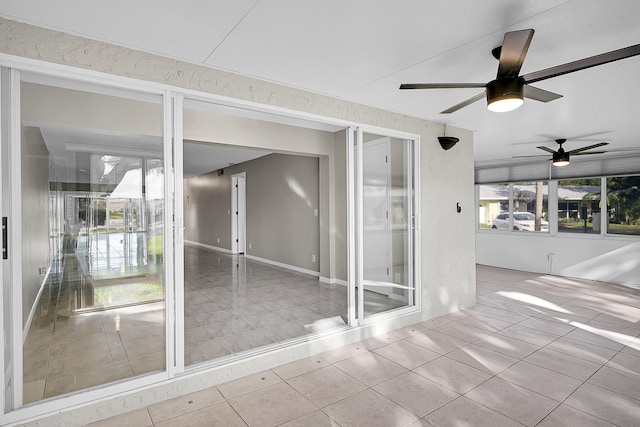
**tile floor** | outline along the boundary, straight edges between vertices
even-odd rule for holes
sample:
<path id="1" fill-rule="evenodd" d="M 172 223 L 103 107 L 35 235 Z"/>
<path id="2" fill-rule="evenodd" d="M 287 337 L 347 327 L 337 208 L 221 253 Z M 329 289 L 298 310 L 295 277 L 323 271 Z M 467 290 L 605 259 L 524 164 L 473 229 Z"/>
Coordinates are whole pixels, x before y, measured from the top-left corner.
<path id="1" fill-rule="evenodd" d="M 640 290 L 607 283 L 578 280 L 479 266 L 477 270 L 477 305 L 469 309 L 432 319 L 329 352 L 294 362 L 189 395 L 163 402 L 95 424 L 99 426 L 305 426 L 543 426 L 639 426 L 640 420 Z"/>
<path id="2" fill-rule="evenodd" d="M 108 282 L 122 303 L 134 297 L 125 293 L 159 280 L 157 273 L 145 267 L 145 272 L 139 272 L 139 255 L 134 242 L 126 246 L 122 233 L 96 239 L 96 248 L 92 247 L 91 269 L 82 262 L 86 257 L 70 255 L 59 256 L 49 282 L 41 296 L 38 309 L 24 345 L 24 402 L 29 403 L 163 369 L 165 365 L 164 302 L 137 304 L 137 300 L 125 307 L 111 308 L 98 301 L 90 270 L 107 279 L 100 283 Z M 187 244 L 185 251 L 185 357 L 188 366 L 333 328 L 345 326 L 347 311 L 346 286 L 319 284 L 319 278 Z M 402 302 L 368 291 L 365 297 L 365 313 L 370 314 L 399 307 Z M 124 277 L 118 279 L 116 275 L 121 264 Z"/>

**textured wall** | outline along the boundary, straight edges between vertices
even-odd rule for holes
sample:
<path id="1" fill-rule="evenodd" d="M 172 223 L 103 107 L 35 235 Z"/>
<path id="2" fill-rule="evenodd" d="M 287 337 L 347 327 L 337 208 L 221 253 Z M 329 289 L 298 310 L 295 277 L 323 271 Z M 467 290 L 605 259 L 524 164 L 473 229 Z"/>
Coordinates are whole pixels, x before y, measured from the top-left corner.
<path id="1" fill-rule="evenodd" d="M 7 54 L 143 80 L 167 84 L 179 88 L 185 88 L 349 121 L 419 134 L 422 138 L 421 155 L 421 256 L 423 317 L 427 318 L 475 304 L 475 229 L 473 141 L 472 132 L 448 126 L 448 134 L 460 137 L 460 142 L 450 151 L 441 150 L 436 137 L 443 134 L 443 125 L 280 85 L 207 67 L 184 62 L 7 20 L 0 18 L 0 52 Z M 90 408 L 62 414 L 55 419 L 47 420 L 49 426 L 55 423 L 70 425 L 96 419 L 191 390 L 199 389 L 218 380 L 201 376 L 181 380 L 163 388 L 164 392 L 139 392 L 135 396 L 116 398 L 111 402 L 99 404 L 100 408 L 92 413 Z M 275 360 L 275 356 L 240 364 L 233 370 L 224 370 L 225 378 L 246 374 L 268 367 Z M 342 344 L 358 338 L 359 330 L 344 333 Z M 280 361 L 290 360 L 296 349 L 290 349 L 288 353 L 282 353 Z M 456 213 L 456 202 L 461 202 L 462 212 Z M 312 350 L 300 347 L 299 354 Z M 334 344 L 338 343 L 337 338 L 331 338 Z"/>

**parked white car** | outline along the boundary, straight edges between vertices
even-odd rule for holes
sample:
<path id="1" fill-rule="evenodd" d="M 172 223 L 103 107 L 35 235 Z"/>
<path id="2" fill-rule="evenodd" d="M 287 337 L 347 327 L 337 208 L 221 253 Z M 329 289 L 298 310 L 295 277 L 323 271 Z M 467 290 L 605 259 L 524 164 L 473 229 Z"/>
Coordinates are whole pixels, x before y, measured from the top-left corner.
<path id="1" fill-rule="evenodd" d="M 513 226 L 513 230 L 530 231 L 535 231 L 535 214 L 528 212 L 516 212 L 514 215 Z M 508 230 L 509 226 L 509 213 L 501 213 L 494 218 L 492 228 L 495 229 Z M 548 221 L 541 220 L 540 231 L 548 232 Z"/>

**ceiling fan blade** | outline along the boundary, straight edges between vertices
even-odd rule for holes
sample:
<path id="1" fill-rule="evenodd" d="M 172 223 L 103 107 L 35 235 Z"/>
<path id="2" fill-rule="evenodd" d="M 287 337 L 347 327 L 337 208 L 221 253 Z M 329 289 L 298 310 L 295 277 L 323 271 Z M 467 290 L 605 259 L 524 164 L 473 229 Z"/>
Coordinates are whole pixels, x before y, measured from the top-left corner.
<path id="1" fill-rule="evenodd" d="M 501 49 L 497 75 L 497 79 L 508 79 L 517 78 L 525 58 L 534 33 L 534 29 L 528 29 L 519 31 L 507 32 L 504 36 L 503 43 Z"/>
<path id="2" fill-rule="evenodd" d="M 543 146 L 539 146 L 535 148 L 537 148 L 547 152 L 553 154 L 556 152 L 550 148 Z"/>
<path id="3" fill-rule="evenodd" d="M 578 153 L 603 146 L 610 144 L 607 142 L 602 142 L 588 146 L 583 147 L 569 151 L 568 152 L 570 155 Z"/>
<path id="4" fill-rule="evenodd" d="M 640 43 L 624 48 L 597 55 L 579 60 L 556 66 L 528 74 L 522 76 L 526 83 L 533 83 L 550 78 L 593 67 L 635 56 L 640 55 Z"/>
<path id="5" fill-rule="evenodd" d="M 482 83 L 407 83 L 400 85 L 399 89 L 403 90 L 412 89 L 440 89 L 463 88 L 485 88 L 486 84 Z"/>
<path id="6" fill-rule="evenodd" d="M 512 158 L 533 158 L 548 157 L 548 155 L 528 155 L 524 156 L 520 155 L 522 156 L 512 156 Z"/>
<path id="7" fill-rule="evenodd" d="M 571 155 L 582 155 L 599 154 L 603 154 L 607 152 L 608 151 L 599 151 L 597 152 L 585 152 L 571 153 Z"/>
<path id="8" fill-rule="evenodd" d="M 485 98 L 485 92 L 483 92 L 470 98 L 445 110 L 439 113 L 442 114 L 450 114 L 479 100 Z"/>
<path id="9" fill-rule="evenodd" d="M 545 102 L 549 102 L 558 99 L 562 97 L 562 95 L 548 91 L 532 86 L 528 85 L 524 85 L 523 89 L 524 91 L 524 97 L 538 101 Z"/>

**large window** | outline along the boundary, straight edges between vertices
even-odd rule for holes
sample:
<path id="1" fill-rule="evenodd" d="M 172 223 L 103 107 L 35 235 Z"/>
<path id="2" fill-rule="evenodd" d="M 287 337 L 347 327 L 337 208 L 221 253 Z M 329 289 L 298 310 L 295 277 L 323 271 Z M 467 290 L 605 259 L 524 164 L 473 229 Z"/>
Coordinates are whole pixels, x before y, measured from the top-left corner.
<path id="1" fill-rule="evenodd" d="M 547 181 L 516 183 L 486 184 L 478 185 L 478 215 L 479 229 L 489 229 L 511 231 L 529 231 L 550 232 L 549 221 L 558 228 L 552 233 L 640 236 L 640 175 L 630 175 L 601 178 L 585 178 L 557 180 L 557 190 L 550 195 L 548 188 Z M 550 204 L 550 196 L 552 200 L 553 212 L 548 211 Z M 605 184 L 604 195 L 602 188 Z"/>
<path id="2" fill-rule="evenodd" d="M 548 186 L 546 181 L 536 181 L 534 182 L 529 182 L 513 184 L 512 196 L 513 216 L 513 221 L 512 226 L 514 231 L 524 231 L 549 232 L 548 213 Z"/>
<path id="3" fill-rule="evenodd" d="M 610 234 L 635 235 L 640 235 L 640 175 L 635 176 L 613 177 L 607 178 L 606 183 L 608 213 L 607 232 Z"/>
<path id="4" fill-rule="evenodd" d="M 478 215 L 479 227 L 496 230 L 538 232 L 549 232 L 548 217 L 548 186 L 546 181 L 509 184 L 479 185 L 479 208 Z"/>
<path id="5" fill-rule="evenodd" d="M 601 182 L 600 178 L 594 178 L 591 179 L 560 180 L 558 183 L 558 231 L 572 233 L 600 233 L 601 215 Z"/>
<path id="6" fill-rule="evenodd" d="M 509 206 L 509 184 L 495 184 L 491 185 L 478 185 L 479 195 L 479 214 L 478 219 L 480 228 L 485 229 L 497 229 L 494 220 L 501 214 L 500 221 L 508 216 Z"/>

